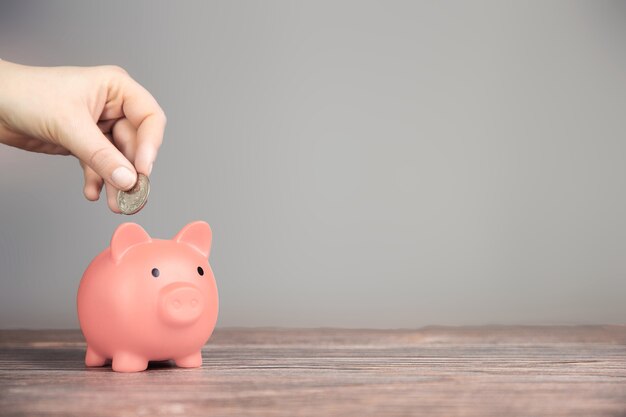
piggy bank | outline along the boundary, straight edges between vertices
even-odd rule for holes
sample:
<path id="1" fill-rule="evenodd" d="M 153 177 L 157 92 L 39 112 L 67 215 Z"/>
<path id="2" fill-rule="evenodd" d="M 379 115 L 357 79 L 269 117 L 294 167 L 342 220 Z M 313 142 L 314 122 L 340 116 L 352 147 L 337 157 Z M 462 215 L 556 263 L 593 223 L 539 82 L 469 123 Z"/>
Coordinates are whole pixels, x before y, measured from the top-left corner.
<path id="1" fill-rule="evenodd" d="M 215 279 L 208 261 L 212 238 L 212 231 L 207 223 L 199 221 L 188 224 L 171 240 L 152 239 L 140 225 L 132 223 L 121 224 L 115 231 L 109 247 L 97 256 L 86 269 L 79 286 L 77 298 L 78 318 L 87 343 L 85 362 L 87 366 L 101 366 L 111 359 L 113 371 L 126 372 L 144 371 L 150 361 L 173 360 L 178 367 L 200 367 L 202 363 L 201 349 L 212 333 L 218 316 L 218 295 Z"/>

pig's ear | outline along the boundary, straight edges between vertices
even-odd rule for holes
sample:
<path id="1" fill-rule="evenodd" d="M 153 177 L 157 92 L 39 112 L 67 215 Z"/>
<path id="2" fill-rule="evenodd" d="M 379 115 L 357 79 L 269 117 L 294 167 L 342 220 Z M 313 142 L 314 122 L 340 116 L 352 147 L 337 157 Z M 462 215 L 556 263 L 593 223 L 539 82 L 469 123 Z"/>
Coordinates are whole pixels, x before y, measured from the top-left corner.
<path id="1" fill-rule="evenodd" d="M 137 224 L 133 223 L 123 223 L 115 231 L 112 237 L 110 246 L 111 250 L 111 254 L 115 262 L 118 263 L 124 255 L 131 247 L 141 243 L 151 242 L 151 238 L 143 228 Z"/>
<path id="2" fill-rule="evenodd" d="M 175 236 L 173 240 L 180 243 L 181 242 L 188 244 L 208 258 L 210 251 L 212 239 L 212 232 L 210 226 L 205 222 L 201 221 L 197 221 L 188 224 Z"/>

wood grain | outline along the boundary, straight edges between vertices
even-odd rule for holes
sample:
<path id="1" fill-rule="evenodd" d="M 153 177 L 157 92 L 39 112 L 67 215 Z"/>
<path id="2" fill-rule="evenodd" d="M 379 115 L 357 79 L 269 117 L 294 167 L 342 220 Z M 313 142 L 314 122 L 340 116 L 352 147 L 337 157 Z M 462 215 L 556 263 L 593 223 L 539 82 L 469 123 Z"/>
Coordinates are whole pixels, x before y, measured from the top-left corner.
<path id="1" fill-rule="evenodd" d="M 157 416 L 164 415 L 209 416 L 396 416 L 418 415 L 439 416 L 597 416 L 626 417 L 626 326 L 561 327 L 468 327 L 454 328 L 432 327 L 418 330 L 260 329 L 218 329 L 203 351 L 204 363 L 202 369 L 178 369 L 168 362 L 152 363 L 148 371 L 135 374 L 117 374 L 106 368 L 86 369 L 83 364 L 84 344 L 79 331 L 36 331 L 0 330 L 0 416 L 66 415 L 89 416 Z"/>

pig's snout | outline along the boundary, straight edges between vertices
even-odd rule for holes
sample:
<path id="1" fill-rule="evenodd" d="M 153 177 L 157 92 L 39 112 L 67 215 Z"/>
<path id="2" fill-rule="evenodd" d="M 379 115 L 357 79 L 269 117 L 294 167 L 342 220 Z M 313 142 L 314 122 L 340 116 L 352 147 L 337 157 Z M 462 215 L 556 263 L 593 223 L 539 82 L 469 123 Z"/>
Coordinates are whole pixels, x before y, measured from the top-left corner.
<path id="1" fill-rule="evenodd" d="M 158 306 L 160 316 L 166 323 L 176 326 L 188 325 L 196 321 L 200 316 L 204 308 L 203 304 L 203 295 L 199 290 L 192 286 L 184 284 L 170 284 L 160 291 L 159 308 Z"/>

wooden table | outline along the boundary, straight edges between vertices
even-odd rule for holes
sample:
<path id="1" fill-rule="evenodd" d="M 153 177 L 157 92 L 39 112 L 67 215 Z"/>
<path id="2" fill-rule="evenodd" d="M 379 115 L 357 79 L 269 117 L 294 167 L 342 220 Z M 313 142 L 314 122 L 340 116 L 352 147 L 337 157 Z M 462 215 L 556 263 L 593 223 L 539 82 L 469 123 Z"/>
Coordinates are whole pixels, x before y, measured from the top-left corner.
<path id="1" fill-rule="evenodd" d="M 170 415 L 193 416 L 397 416 L 413 415 L 434 416 L 626 416 L 626 326 L 588 326 L 584 327 L 522 327 L 426 328 L 418 330 L 354 330 L 218 329 L 203 350 L 204 364 L 201 369 L 178 369 L 170 363 L 153 363 L 146 372 L 131 374 L 113 373 L 109 367 L 88 369 L 83 366 L 84 344 L 79 331 L 0 331 L 0 416 L 70 415 L 83 416 L 153 416 Z"/>

